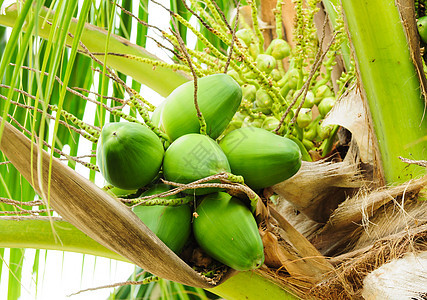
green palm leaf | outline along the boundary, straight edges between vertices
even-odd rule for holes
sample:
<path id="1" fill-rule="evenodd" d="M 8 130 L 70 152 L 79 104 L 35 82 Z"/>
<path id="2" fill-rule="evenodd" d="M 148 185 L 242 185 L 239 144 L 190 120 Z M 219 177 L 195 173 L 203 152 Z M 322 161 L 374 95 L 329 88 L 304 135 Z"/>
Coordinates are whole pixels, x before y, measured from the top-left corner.
<path id="1" fill-rule="evenodd" d="M 139 82 L 142 82 L 162 95 L 166 96 L 178 85 L 185 82 L 189 79 L 184 73 L 159 66 L 153 72 L 153 65 L 134 61 L 122 57 L 114 56 L 109 56 L 108 60 L 108 64 L 119 71 L 132 77 Z M 107 35 L 106 31 L 97 27 L 86 25 L 83 31 L 81 41 L 92 53 L 105 53 L 105 43 Z M 129 54 L 156 61 L 158 60 L 155 56 L 149 53 L 143 48 L 134 44 L 130 44 L 126 39 L 112 35 L 109 43 L 109 47 L 108 51 L 120 54 Z M 6 14 L 0 16 L 0 24 L 6 26 L 14 26 L 17 16 L 17 11 L 16 6 L 11 6 L 6 9 Z M 38 31 L 39 35 L 44 38 L 48 38 L 50 34 L 50 26 L 40 27 L 43 22 L 43 17 L 47 16 L 44 9 L 41 14 Z M 76 21 L 74 20 L 70 25 L 70 32 L 74 34 L 76 29 Z M 67 38 L 67 44 L 71 45 L 71 38 Z M 49 20 L 53 17 L 50 13 Z"/>

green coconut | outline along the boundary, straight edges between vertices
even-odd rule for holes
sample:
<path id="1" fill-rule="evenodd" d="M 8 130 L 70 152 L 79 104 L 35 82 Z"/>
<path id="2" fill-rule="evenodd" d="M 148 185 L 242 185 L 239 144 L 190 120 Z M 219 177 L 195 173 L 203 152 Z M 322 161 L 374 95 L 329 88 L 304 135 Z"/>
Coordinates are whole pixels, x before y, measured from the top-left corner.
<path id="1" fill-rule="evenodd" d="M 163 125 L 161 119 L 161 115 L 163 110 L 164 104 L 165 106 L 165 101 L 164 101 L 160 103 L 153 112 L 151 119 L 152 123 L 162 131 L 164 131 Z"/>
<path id="2" fill-rule="evenodd" d="M 245 271 L 258 268 L 263 264 L 264 260 L 263 244 L 259 233 L 257 224 L 250 210 L 237 198 L 233 197 L 226 193 L 222 192 L 207 195 L 201 202 L 195 211 L 197 216 L 193 221 L 193 230 L 195 238 L 200 247 L 210 256 L 220 262 L 238 271 Z"/>
<path id="3" fill-rule="evenodd" d="M 173 251 L 178 254 L 181 252 L 187 241 L 191 233 L 191 220 L 192 214 L 190 206 L 187 204 L 176 206 L 166 206 L 162 205 L 146 206 L 141 205 L 133 207 L 133 211 L 152 232 Z M 170 186 L 163 184 L 156 184 L 141 195 L 141 197 L 159 194 L 170 190 Z M 174 195 L 166 197 L 164 199 L 174 199 L 179 197 L 179 195 Z"/>
<path id="4" fill-rule="evenodd" d="M 242 91 L 240 85 L 230 76 L 226 74 L 215 74 L 198 79 L 197 84 L 197 101 L 201 112 L 206 122 L 207 128 L 207 134 L 214 139 L 218 138 L 225 129 L 236 112 L 241 102 L 242 96 Z M 194 82 L 191 81 L 183 84 L 174 90 L 167 98 L 161 114 L 161 121 L 167 135 L 173 140 L 186 134 L 200 132 L 200 126 L 194 102 Z"/>
<path id="5" fill-rule="evenodd" d="M 163 165 L 163 171 L 165 179 L 169 181 L 187 184 L 200 179 L 223 172 L 230 172 L 230 166 L 225 155 L 217 143 L 208 136 L 200 134 L 187 134 L 174 141 L 168 148 L 165 154 Z M 219 190 L 215 188 L 202 188 L 204 189 L 186 190 L 186 193 L 204 194 Z"/>
<path id="6" fill-rule="evenodd" d="M 149 129 L 143 125 L 135 123 L 124 122 L 108 123 L 103 127 L 97 149 L 97 162 L 101 173 L 107 182 L 119 188 L 129 190 L 140 188 L 152 182 L 159 172 L 162 162 L 164 154 L 164 148 L 158 136 Z"/>
<path id="7" fill-rule="evenodd" d="M 244 127 L 232 131 L 221 140 L 220 145 L 228 160 L 233 174 L 243 176 L 246 184 L 254 189 L 264 188 L 276 184 L 289 178 L 295 174 L 299 169 L 301 165 L 301 153 L 297 144 L 290 139 L 275 134 L 262 128 L 250 127 Z"/>

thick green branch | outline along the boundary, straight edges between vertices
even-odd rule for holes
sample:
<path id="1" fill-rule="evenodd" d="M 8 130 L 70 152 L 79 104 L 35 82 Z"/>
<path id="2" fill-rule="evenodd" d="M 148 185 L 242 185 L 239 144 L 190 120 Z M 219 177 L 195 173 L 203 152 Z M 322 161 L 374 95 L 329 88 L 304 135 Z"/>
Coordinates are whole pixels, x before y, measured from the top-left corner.
<path id="1" fill-rule="evenodd" d="M 58 220 L 58 218 L 52 218 L 52 222 L 46 217 L 40 219 L 29 217 L 0 217 L 0 247 L 9 248 L 30 248 L 68 251 L 96 255 L 114 259 L 128 262 L 126 259 L 96 242 L 85 234 L 69 223 L 63 220 Z"/>
<path id="2" fill-rule="evenodd" d="M 423 159 L 427 150 L 427 141 L 423 138 L 427 133 L 427 121 L 424 115 L 425 108 L 420 89 L 420 83 L 410 54 L 408 45 L 397 7 L 394 1 L 366 0 L 362 1 L 344 0 L 342 2 L 360 76 L 372 119 L 386 183 L 401 183 L 425 173 L 425 168 L 413 165 L 408 166 L 400 161 L 399 156 L 414 159 Z"/>
<path id="3" fill-rule="evenodd" d="M 0 247 L 15 248 L 30 248 L 68 251 L 95 255 L 118 260 L 128 262 L 125 258 L 102 246 L 90 238 L 68 222 L 53 218 L 51 223 L 48 218 L 39 219 L 28 217 L 0 217 Z M 239 273 L 218 286 L 208 290 L 212 292 L 228 299 L 252 299 L 256 300 L 269 299 L 297 299 L 281 287 L 260 275 L 255 272 L 249 271 Z"/>

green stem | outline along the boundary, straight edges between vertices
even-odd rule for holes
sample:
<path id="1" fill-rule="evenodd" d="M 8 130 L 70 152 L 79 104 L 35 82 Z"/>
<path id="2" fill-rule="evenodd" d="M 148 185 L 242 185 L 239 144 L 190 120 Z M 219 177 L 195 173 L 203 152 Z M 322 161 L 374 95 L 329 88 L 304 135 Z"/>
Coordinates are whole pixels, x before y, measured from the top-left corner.
<path id="1" fill-rule="evenodd" d="M 160 198 L 154 198 L 146 200 L 144 199 L 137 198 L 133 199 L 131 203 L 132 205 L 136 204 L 144 206 L 162 205 L 165 206 L 177 206 L 189 203 L 193 201 L 194 201 L 194 197 L 188 196 L 184 196 L 186 197 L 170 199 Z"/>
<path id="2" fill-rule="evenodd" d="M 341 6 L 338 0 L 322 0 L 323 4 L 330 20 L 335 31 L 344 31 L 343 21 L 341 13 L 342 13 Z M 341 45 L 341 52 L 345 67 L 347 71 L 351 68 L 351 53 L 348 41 L 346 38 Z"/>
<path id="3" fill-rule="evenodd" d="M 418 176 L 425 174 L 425 168 L 413 165 L 408 166 L 400 161 L 399 156 L 417 160 L 425 158 L 427 147 L 427 141 L 423 140 L 427 132 L 427 120 L 424 115 L 425 105 L 420 89 L 420 83 L 412 61 L 406 38 L 397 7 L 394 1 L 368 0 L 361 1 L 349 0 L 342 0 L 343 7 L 351 40 L 353 44 L 359 73 L 372 119 L 384 175 L 386 183 L 401 183 Z"/>
<path id="4" fill-rule="evenodd" d="M 48 219 L 26 219 L 15 220 L 0 218 L 0 247 L 15 248 L 27 248 L 44 249 L 66 251 L 96 255 L 121 261 L 128 262 L 125 258 L 102 246 L 93 240 L 66 221 L 53 219 L 51 223 Z M 261 275 L 252 271 L 248 271 L 239 273 L 218 286 L 207 290 L 228 299 L 251 299 L 255 300 L 270 299 L 297 299 L 282 287 L 265 278 Z M 56 240 L 52 229 L 52 223 L 56 236 Z"/>
<path id="5" fill-rule="evenodd" d="M 0 235 L 0 247 L 11 248 L 27 248 L 44 249 L 65 251 L 76 252 L 100 256 L 123 261 L 127 261 L 125 258 L 102 246 L 93 240 L 66 221 L 52 219 L 52 224 L 47 218 L 43 219 L 31 219 L 7 220 L 3 218 L 0 218 L 0 228 L 2 228 Z"/>
<path id="6" fill-rule="evenodd" d="M 258 40 L 258 44 L 260 53 L 264 53 L 264 38 L 259 26 L 258 18 L 258 14 L 257 5 L 255 0 L 248 1 L 249 5 L 250 4 L 251 9 L 251 13 L 253 25 L 254 30 Z"/>
<path id="7" fill-rule="evenodd" d="M 337 125 L 335 125 L 331 131 L 329 138 L 325 140 L 321 147 L 322 149 L 322 157 L 326 157 L 331 151 L 334 143 L 335 141 L 336 135 L 340 127 Z"/>

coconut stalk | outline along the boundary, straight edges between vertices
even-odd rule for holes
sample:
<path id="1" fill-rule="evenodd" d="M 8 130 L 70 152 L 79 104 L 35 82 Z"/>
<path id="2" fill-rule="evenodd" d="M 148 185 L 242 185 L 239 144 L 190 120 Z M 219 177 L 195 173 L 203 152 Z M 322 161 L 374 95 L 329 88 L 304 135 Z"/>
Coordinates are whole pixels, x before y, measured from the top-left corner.
<path id="1" fill-rule="evenodd" d="M 408 166 L 400 161 L 399 156 L 415 159 L 422 159 L 427 147 L 427 141 L 423 139 L 427 131 L 427 121 L 424 115 L 424 109 L 425 103 L 420 88 L 420 81 L 412 60 L 405 33 L 398 9 L 394 1 L 371 0 L 367 1 L 343 0 L 342 3 L 349 34 L 357 64 L 357 69 L 363 91 L 368 105 L 379 153 L 380 171 L 386 184 L 401 183 L 424 174 L 426 169 L 415 165 Z"/>
<path id="2" fill-rule="evenodd" d="M 164 67 L 160 64 L 155 67 L 151 64 L 114 55 L 109 55 L 106 61 L 107 65 L 122 73 L 132 77 L 135 80 L 148 86 L 163 96 L 169 95 L 176 87 L 191 79 L 184 72 Z M 127 40 L 117 35 L 111 34 L 109 38 L 108 49 L 108 53 L 125 54 L 157 62 L 161 62 L 159 58 L 148 52 L 142 47 L 131 43 Z M 80 40 L 88 49 L 92 53 L 106 53 L 106 48 L 108 35 L 108 31 L 99 28 L 90 24 L 85 24 Z M 47 16 L 47 9 L 43 8 L 39 16 L 37 32 L 41 38 L 48 39 L 51 31 L 51 26 L 45 23 L 45 18 L 51 22 L 54 14 L 51 12 Z M 6 8 L 5 13 L 0 15 L 0 25 L 13 27 L 18 17 L 18 13 L 16 3 Z M 69 31 L 72 35 L 76 31 L 78 20 L 73 18 L 70 25 Z M 68 36 L 66 42 L 68 46 L 72 45 L 73 39 Z M 21 29 L 26 32 L 26 25 Z"/>
<path id="3" fill-rule="evenodd" d="M 2 228 L 0 247 L 9 248 L 26 248 L 68 251 L 100 256 L 117 260 L 128 262 L 124 257 L 104 247 L 90 238 L 71 224 L 61 218 L 53 218 L 38 216 L 0 216 L 0 228 Z"/>
<path id="4" fill-rule="evenodd" d="M 10 248 L 21 247 L 37 249 L 43 249 L 75 252 L 105 257 L 126 262 L 130 262 L 129 260 L 113 251 L 101 245 L 85 234 L 70 223 L 61 218 L 56 218 L 25 216 L 2 216 L 0 220 L 1 233 L 0 246 Z M 208 290 L 227 299 L 298 299 L 287 292 L 279 285 L 275 284 L 256 272 L 246 271 L 237 274 L 222 284 Z"/>

